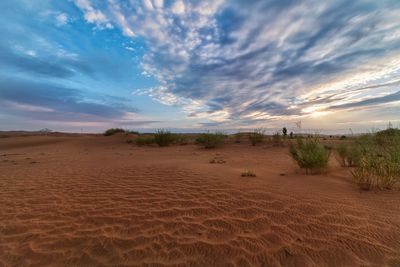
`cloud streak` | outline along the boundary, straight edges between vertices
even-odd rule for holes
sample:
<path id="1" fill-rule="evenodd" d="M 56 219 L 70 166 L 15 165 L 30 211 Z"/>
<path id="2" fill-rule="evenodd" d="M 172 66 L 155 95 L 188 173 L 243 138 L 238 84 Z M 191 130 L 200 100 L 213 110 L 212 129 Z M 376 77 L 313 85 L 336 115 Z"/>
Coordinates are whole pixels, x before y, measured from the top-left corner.
<path id="1" fill-rule="evenodd" d="M 232 1 L 167 1 L 133 1 L 121 4 L 117 1 L 109 0 L 107 5 L 101 6 L 99 1 L 91 1 L 91 6 L 99 8 L 111 23 L 122 30 L 124 34 L 133 38 L 146 38 L 149 49 L 142 62 L 143 69 L 158 79 L 160 86 L 143 91 L 164 104 L 179 105 L 191 117 L 206 118 L 212 122 L 224 123 L 266 120 L 295 119 L 310 115 L 315 112 L 371 106 L 391 102 L 398 96 L 398 79 L 400 71 L 400 38 L 392 38 L 400 33 L 398 18 L 400 7 L 399 1 L 344 1 L 324 2 L 311 0 L 295 1 L 258 1 L 254 2 Z M 376 97 L 376 93 L 387 95 Z"/>

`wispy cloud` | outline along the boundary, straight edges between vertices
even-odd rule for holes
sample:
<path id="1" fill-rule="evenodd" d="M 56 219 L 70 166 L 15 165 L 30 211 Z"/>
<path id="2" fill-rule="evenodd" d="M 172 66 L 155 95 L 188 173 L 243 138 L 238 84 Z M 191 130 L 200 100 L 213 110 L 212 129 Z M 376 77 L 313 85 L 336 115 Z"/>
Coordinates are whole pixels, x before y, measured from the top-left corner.
<path id="1" fill-rule="evenodd" d="M 217 122 L 271 120 L 299 118 L 318 112 L 356 107 L 365 107 L 394 100 L 397 96 L 397 82 L 400 71 L 400 38 L 392 38 L 400 32 L 398 17 L 400 6 L 399 1 L 336 1 L 332 2 L 314 1 L 257 1 L 253 2 L 231 1 L 172 1 L 167 4 L 162 1 L 133 1 L 122 4 L 117 1 L 109 0 L 106 6 L 97 1 L 91 1 L 90 5 L 100 9 L 109 21 L 121 29 L 125 34 L 134 38 L 141 37 L 148 41 L 149 51 L 143 59 L 142 66 L 145 71 L 158 79 L 161 86 L 144 91 L 165 104 L 181 106 L 192 117 L 206 118 Z M 377 92 L 388 95 L 375 97 Z"/>

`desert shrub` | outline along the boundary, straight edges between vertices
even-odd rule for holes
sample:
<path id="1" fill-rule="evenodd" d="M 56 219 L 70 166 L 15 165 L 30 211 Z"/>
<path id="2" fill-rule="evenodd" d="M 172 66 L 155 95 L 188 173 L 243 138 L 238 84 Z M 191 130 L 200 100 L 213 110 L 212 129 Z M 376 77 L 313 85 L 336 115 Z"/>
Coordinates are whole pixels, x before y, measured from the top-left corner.
<path id="1" fill-rule="evenodd" d="M 395 131 L 388 129 L 389 130 L 382 131 L 372 134 L 364 135 L 357 140 L 357 143 L 361 150 L 361 155 L 360 164 L 354 169 L 352 173 L 354 181 L 358 184 L 361 189 L 370 189 L 374 188 L 385 189 L 391 189 L 395 184 L 400 182 L 400 135 L 396 134 L 398 129 L 394 129 Z"/>
<path id="2" fill-rule="evenodd" d="M 290 132 L 289 137 L 291 138 L 289 139 L 293 139 L 294 135 L 293 132 Z"/>
<path id="3" fill-rule="evenodd" d="M 104 132 L 104 136 L 109 136 L 113 135 L 117 133 L 125 133 L 125 130 L 121 128 L 111 128 L 109 129 Z"/>
<path id="4" fill-rule="evenodd" d="M 298 163 L 299 167 L 305 169 L 307 174 L 311 171 L 312 172 L 318 172 L 326 168 L 330 155 L 330 151 L 325 148 L 318 140 L 317 138 L 309 138 L 304 140 L 299 138 L 297 141 L 297 146 L 291 145 L 289 150 L 291 155 L 294 160 Z"/>
<path id="5" fill-rule="evenodd" d="M 345 134 L 344 136 L 343 134 L 342 137 L 341 135 L 339 139 L 341 140 L 345 140 L 346 138 Z"/>
<path id="6" fill-rule="evenodd" d="M 131 139 L 127 139 L 126 142 L 127 143 L 129 144 L 133 143 L 133 140 Z"/>
<path id="7" fill-rule="evenodd" d="M 356 167 L 352 173 L 354 180 L 360 188 L 364 190 L 368 190 L 373 188 L 386 189 L 391 189 L 399 180 L 400 174 L 400 170 L 399 166 L 400 162 L 394 162 L 384 157 L 378 157 L 375 155 L 367 154 L 363 156 L 359 166 Z"/>
<path id="8" fill-rule="evenodd" d="M 173 135 L 173 143 L 176 144 L 181 145 L 185 145 L 189 144 L 190 140 L 187 135 L 181 134 L 177 134 Z"/>
<path id="9" fill-rule="evenodd" d="M 140 136 L 136 138 L 135 141 L 138 146 L 149 145 L 155 143 L 155 140 L 153 136 Z"/>
<path id="10" fill-rule="evenodd" d="M 137 131 L 131 130 L 127 130 L 125 131 L 127 135 L 128 134 L 140 135 L 141 134 Z"/>
<path id="11" fill-rule="evenodd" d="M 256 177 L 256 174 L 253 172 L 248 170 L 248 171 L 243 172 L 241 175 L 243 177 Z"/>
<path id="12" fill-rule="evenodd" d="M 254 146 L 259 143 L 262 143 L 264 139 L 264 136 L 265 130 L 260 128 L 261 129 L 256 129 L 251 133 L 249 135 L 249 139 L 252 145 L 253 146 Z"/>
<path id="13" fill-rule="evenodd" d="M 218 157 L 216 157 L 211 160 L 210 161 L 211 164 L 223 164 L 227 162 L 222 158 Z"/>
<path id="14" fill-rule="evenodd" d="M 348 143 L 340 143 L 340 144 L 336 146 L 336 157 L 342 167 L 351 167 L 358 166 L 360 162 L 362 155 L 362 150 L 360 146 L 356 144 Z"/>
<path id="15" fill-rule="evenodd" d="M 211 133 L 207 132 L 209 133 L 204 133 L 199 136 L 196 140 L 196 143 L 200 145 L 204 146 L 204 148 L 213 148 L 223 143 L 226 136 L 225 134 L 219 132 L 213 133 Z"/>
<path id="16" fill-rule="evenodd" d="M 272 142 L 273 146 L 282 146 L 283 144 L 281 135 L 280 135 L 279 131 L 278 131 L 274 133 L 272 137 Z"/>
<path id="17" fill-rule="evenodd" d="M 154 142 L 160 146 L 162 147 L 167 146 L 168 146 L 174 142 L 174 135 L 169 131 L 162 129 L 158 129 L 154 136 Z"/>
<path id="18" fill-rule="evenodd" d="M 359 166 L 352 171 L 352 173 L 353 179 L 360 189 L 364 190 L 368 190 L 372 189 L 373 185 L 373 176 L 371 170 L 372 167 L 365 157 L 363 157 L 360 162 Z"/>

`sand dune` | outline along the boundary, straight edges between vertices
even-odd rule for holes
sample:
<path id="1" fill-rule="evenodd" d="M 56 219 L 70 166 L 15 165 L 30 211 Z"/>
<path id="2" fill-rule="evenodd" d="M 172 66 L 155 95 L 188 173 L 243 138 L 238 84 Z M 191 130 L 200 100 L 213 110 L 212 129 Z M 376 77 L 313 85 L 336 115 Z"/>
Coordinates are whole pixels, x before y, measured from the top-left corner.
<path id="1" fill-rule="evenodd" d="M 178 266 L 400 266 L 400 195 L 398 191 L 386 192 L 360 192 L 350 181 L 348 170 L 341 168 L 332 160 L 328 174 L 307 176 L 300 173 L 287 154 L 287 149 L 263 146 L 252 147 L 248 144 L 232 144 L 213 150 L 205 150 L 191 145 L 162 148 L 138 147 L 124 143 L 124 136 L 106 137 L 49 137 L 24 137 L 29 146 L 21 146 L 19 138 L 5 138 L 0 141 L 0 266 L 135 266 L 139 265 Z M 253 178 L 240 177 L 241 171 L 250 169 L 258 175 Z M 209 164 L 210 160 L 216 156 L 225 160 L 225 164 Z"/>

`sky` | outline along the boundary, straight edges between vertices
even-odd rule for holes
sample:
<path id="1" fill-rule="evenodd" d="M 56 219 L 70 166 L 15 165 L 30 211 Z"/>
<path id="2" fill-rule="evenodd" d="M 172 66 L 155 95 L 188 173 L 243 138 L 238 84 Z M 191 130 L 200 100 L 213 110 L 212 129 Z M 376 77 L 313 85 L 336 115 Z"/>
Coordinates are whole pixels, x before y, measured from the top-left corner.
<path id="1" fill-rule="evenodd" d="M 143 131 L 151 131 L 161 128 L 184 132 L 212 130 L 239 131 L 262 128 L 272 131 L 286 126 L 289 130 L 335 133 L 361 132 L 384 127 L 390 122 L 395 126 L 400 126 L 400 0 L 334 0 L 330 1 L 304 0 L 209 0 L 197 1 L 167 0 L 1 0 L 0 6 L 0 130 L 36 130 L 47 128 L 58 131 L 79 132 L 101 132 L 110 127 L 119 127 Z"/>

